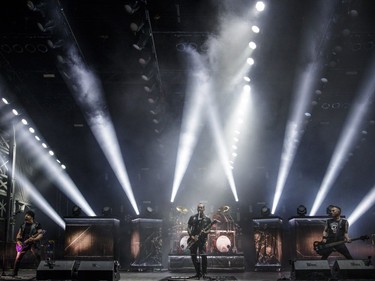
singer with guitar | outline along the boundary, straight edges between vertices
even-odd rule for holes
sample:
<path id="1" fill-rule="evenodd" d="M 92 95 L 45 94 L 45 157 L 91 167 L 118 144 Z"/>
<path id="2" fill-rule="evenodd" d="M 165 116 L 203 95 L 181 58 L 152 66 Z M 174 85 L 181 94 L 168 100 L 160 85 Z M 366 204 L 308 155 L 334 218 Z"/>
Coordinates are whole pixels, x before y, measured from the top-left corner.
<path id="1" fill-rule="evenodd" d="M 30 210 L 25 213 L 24 222 L 20 227 L 17 233 L 16 238 L 16 248 L 17 252 L 14 264 L 12 276 L 17 276 L 19 268 L 21 261 L 26 253 L 30 250 L 37 260 L 39 266 L 40 260 L 41 262 L 41 257 L 39 253 L 39 242 L 42 238 L 44 233 L 42 229 L 41 224 L 35 221 L 35 213 Z"/>
<path id="2" fill-rule="evenodd" d="M 326 224 L 323 232 L 322 245 L 327 244 L 327 245 L 332 243 L 337 244 L 332 247 L 328 247 L 321 251 L 321 255 L 322 255 L 321 259 L 323 260 L 327 259 L 332 252 L 336 251 L 343 255 L 347 259 L 353 259 L 348 249 L 345 244 L 346 243 L 350 243 L 351 241 L 348 234 L 349 226 L 349 222 L 345 219 L 341 218 L 341 208 L 337 206 L 331 206 L 329 211 L 331 218 L 326 221 Z M 344 243 L 335 243 L 335 242 L 343 241 Z"/>
<path id="3" fill-rule="evenodd" d="M 211 222 L 211 219 L 204 214 L 205 207 L 201 202 L 197 206 L 197 214 L 193 215 L 189 218 L 187 231 L 189 235 L 188 243 L 188 247 L 190 250 L 191 257 L 196 273 L 194 276 L 188 277 L 191 278 L 200 279 L 200 277 L 207 278 L 207 261 L 206 244 L 209 231 L 211 227 L 217 221 Z M 200 263 L 203 266 L 201 271 Z M 199 262 L 201 258 L 201 263 Z"/>

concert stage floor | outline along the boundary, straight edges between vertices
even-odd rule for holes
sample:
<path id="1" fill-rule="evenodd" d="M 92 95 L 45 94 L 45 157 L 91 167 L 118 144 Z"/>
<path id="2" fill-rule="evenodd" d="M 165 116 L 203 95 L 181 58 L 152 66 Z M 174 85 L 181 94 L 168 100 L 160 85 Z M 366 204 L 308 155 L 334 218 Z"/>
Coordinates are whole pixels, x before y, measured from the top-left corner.
<path id="1" fill-rule="evenodd" d="M 258 281 L 275 281 L 279 279 L 285 278 L 285 280 L 288 280 L 290 276 L 290 271 L 281 272 L 236 272 L 232 273 L 228 272 L 222 273 L 209 273 L 209 277 L 213 280 L 223 281 L 226 280 L 236 280 L 243 281 L 247 280 Z M 157 281 L 178 280 L 183 281 L 193 274 L 192 272 L 182 273 L 180 272 L 178 273 L 166 271 L 140 272 L 132 272 L 120 271 L 120 281 L 127 281 L 131 280 L 138 281 Z M 36 280 L 36 270 L 28 270 L 20 270 L 18 277 L 16 278 L 9 276 L 12 272 L 6 272 L 7 276 L 1 276 L 0 280 L 11 280 L 15 281 Z M 195 279 L 188 279 L 193 280 Z"/>

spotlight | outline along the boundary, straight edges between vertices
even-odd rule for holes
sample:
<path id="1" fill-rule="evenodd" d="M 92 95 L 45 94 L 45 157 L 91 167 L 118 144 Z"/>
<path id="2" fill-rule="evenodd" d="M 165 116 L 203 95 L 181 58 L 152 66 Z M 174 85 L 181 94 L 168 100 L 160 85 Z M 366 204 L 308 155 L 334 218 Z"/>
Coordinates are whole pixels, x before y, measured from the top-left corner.
<path id="1" fill-rule="evenodd" d="M 74 217 L 78 217 L 80 216 L 82 211 L 80 207 L 76 205 L 74 207 L 73 205 L 72 212 L 72 216 Z"/>
<path id="2" fill-rule="evenodd" d="M 36 8 L 35 4 L 31 1 L 27 1 L 27 6 L 31 11 L 35 11 L 36 9 Z"/>
<path id="3" fill-rule="evenodd" d="M 147 99 L 150 104 L 154 104 L 157 103 L 158 99 L 158 96 L 154 95 L 149 95 L 147 98 Z"/>
<path id="4" fill-rule="evenodd" d="M 27 1 L 27 3 L 26 4 L 29 9 L 30 10 L 34 12 L 38 12 L 42 14 L 43 18 L 44 17 L 44 13 L 43 13 L 42 9 L 45 5 L 46 4 L 42 2 L 38 4 L 35 4 L 31 1 Z"/>
<path id="5" fill-rule="evenodd" d="M 154 116 L 158 115 L 164 111 L 163 107 L 159 102 L 157 105 L 153 106 L 152 107 L 149 111 L 151 115 L 155 115 Z"/>
<path id="6" fill-rule="evenodd" d="M 15 210 L 15 214 L 22 213 L 25 211 L 26 205 L 23 203 L 17 200 L 16 199 Z"/>
<path id="7" fill-rule="evenodd" d="M 270 208 L 266 207 L 268 206 L 263 206 L 261 209 L 261 216 L 264 217 L 268 217 L 271 213 Z"/>
<path id="8" fill-rule="evenodd" d="M 148 93 L 152 93 L 152 92 L 156 91 L 157 88 L 157 84 L 155 83 L 150 84 L 152 85 L 148 85 L 144 86 L 144 90 Z"/>
<path id="9" fill-rule="evenodd" d="M 64 43 L 64 41 L 60 39 L 61 40 L 59 40 L 55 42 L 51 41 L 52 40 L 47 40 L 47 45 L 52 49 L 54 49 L 62 47 Z"/>
<path id="10" fill-rule="evenodd" d="M 107 206 L 105 207 L 103 207 L 102 211 L 102 215 L 106 217 L 108 217 L 112 215 L 112 208 Z"/>
<path id="11" fill-rule="evenodd" d="M 133 44 L 133 46 L 136 50 L 141 51 L 145 48 L 150 38 L 150 35 L 148 30 L 146 31 L 142 31 L 137 42 Z"/>
<path id="12" fill-rule="evenodd" d="M 247 58 L 246 62 L 248 63 L 246 64 L 253 65 L 255 63 L 254 59 L 250 57 L 248 58 Z"/>
<path id="13" fill-rule="evenodd" d="M 156 72 L 154 65 L 152 64 L 151 66 L 146 69 L 145 73 L 141 76 L 144 81 L 150 81 L 154 76 L 155 78 L 155 70 Z"/>
<path id="14" fill-rule="evenodd" d="M 154 124 L 158 124 L 161 123 L 162 119 L 161 121 L 161 117 L 157 118 L 158 117 L 154 117 L 153 119 L 152 117 L 152 121 Z"/>
<path id="15" fill-rule="evenodd" d="M 53 30 L 54 28 L 54 22 L 50 20 L 50 21 L 47 22 L 43 25 L 42 23 L 38 22 L 37 25 L 40 31 L 44 32 L 48 32 Z"/>
<path id="16" fill-rule="evenodd" d="M 259 33 L 260 32 L 260 28 L 257 26 L 255 25 L 251 27 L 252 31 L 255 33 Z"/>
<path id="17" fill-rule="evenodd" d="M 265 9 L 265 5 L 264 2 L 260 1 L 259 0 L 256 4 L 256 10 L 260 12 L 264 10 Z"/>
<path id="18" fill-rule="evenodd" d="M 153 208 L 149 206 L 146 208 L 147 213 L 151 214 L 152 212 L 153 214 Z"/>
<path id="19" fill-rule="evenodd" d="M 255 48 L 256 50 L 256 43 L 252 41 L 250 42 L 249 43 L 249 48 L 254 50 Z"/>
<path id="20" fill-rule="evenodd" d="M 137 33 L 141 31 L 144 26 L 144 21 L 142 20 L 137 20 L 139 21 L 132 22 L 130 25 L 130 30 L 135 33 Z"/>
<path id="21" fill-rule="evenodd" d="M 297 208 L 297 212 L 298 216 L 305 216 L 307 212 L 307 210 L 305 206 L 303 205 L 299 205 Z"/>
<path id="22" fill-rule="evenodd" d="M 141 6 L 141 1 L 136 0 L 136 1 L 132 2 L 134 3 L 125 4 L 124 7 L 127 13 L 132 15 L 133 14 L 139 10 Z"/>
<path id="23" fill-rule="evenodd" d="M 150 63 L 151 59 L 151 56 L 149 55 L 143 55 L 145 56 L 141 56 L 138 60 L 138 61 L 142 66 L 146 66 Z"/>

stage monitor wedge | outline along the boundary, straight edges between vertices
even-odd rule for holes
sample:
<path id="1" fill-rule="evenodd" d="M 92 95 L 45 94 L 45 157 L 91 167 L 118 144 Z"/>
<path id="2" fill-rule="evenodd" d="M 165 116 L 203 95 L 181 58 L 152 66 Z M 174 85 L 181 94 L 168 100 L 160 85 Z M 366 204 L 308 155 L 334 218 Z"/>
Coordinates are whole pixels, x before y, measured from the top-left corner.
<path id="1" fill-rule="evenodd" d="M 363 260 L 336 260 L 333 266 L 333 272 L 335 276 L 336 277 L 342 279 L 364 279 L 375 280 L 375 270 L 374 266 L 369 264 Z"/>
<path id="2" fill-rule="evenodd" d="M 76 261 L 64 260 L 56 260 L 54 261 L 41 261 L 37 269 L 36 275 L 36 279 L 39 280 L 71 280 L 73 279 L 73 275 L 75 271 L 76 266 Z"/>
<path id="3" fill-rule="evenodd" d="M 329 264 L 327 260 L 296 260 L 298 261 L 294 261 L 293 265 L 292 274 L 294 274 L 295 279 L 298 280 L 326 280 L 331 277 L 331 270 Z"/>
<path id="4" fill-rule="evenodd" d="M 119 265 L 117 261 L 80 261 L 78 269 L 78 280 L 84 281 L 88 280 L 92 281 L 99 280 L 116 281 L 120 280 Z"/>

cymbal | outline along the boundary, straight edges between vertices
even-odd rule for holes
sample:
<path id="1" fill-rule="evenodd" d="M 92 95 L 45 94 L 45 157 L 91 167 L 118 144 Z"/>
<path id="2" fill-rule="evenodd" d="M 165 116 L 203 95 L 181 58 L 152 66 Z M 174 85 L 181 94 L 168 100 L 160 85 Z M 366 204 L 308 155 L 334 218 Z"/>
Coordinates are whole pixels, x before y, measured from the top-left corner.
<path id="1" fill-rule="evenodd" d="M 183 214 L 187 214 L 188 213 L 188 209 L 181 206 L 177 206 L 176 209 L 177 211 Z"/>
<path id="2" fill-rule="evenodd" d="M 221 207 L 218 209 L 218 212 L 222 212 L 225 213 L 229 211 L 230 209 L 230 207 L 226 205 Z"/>

